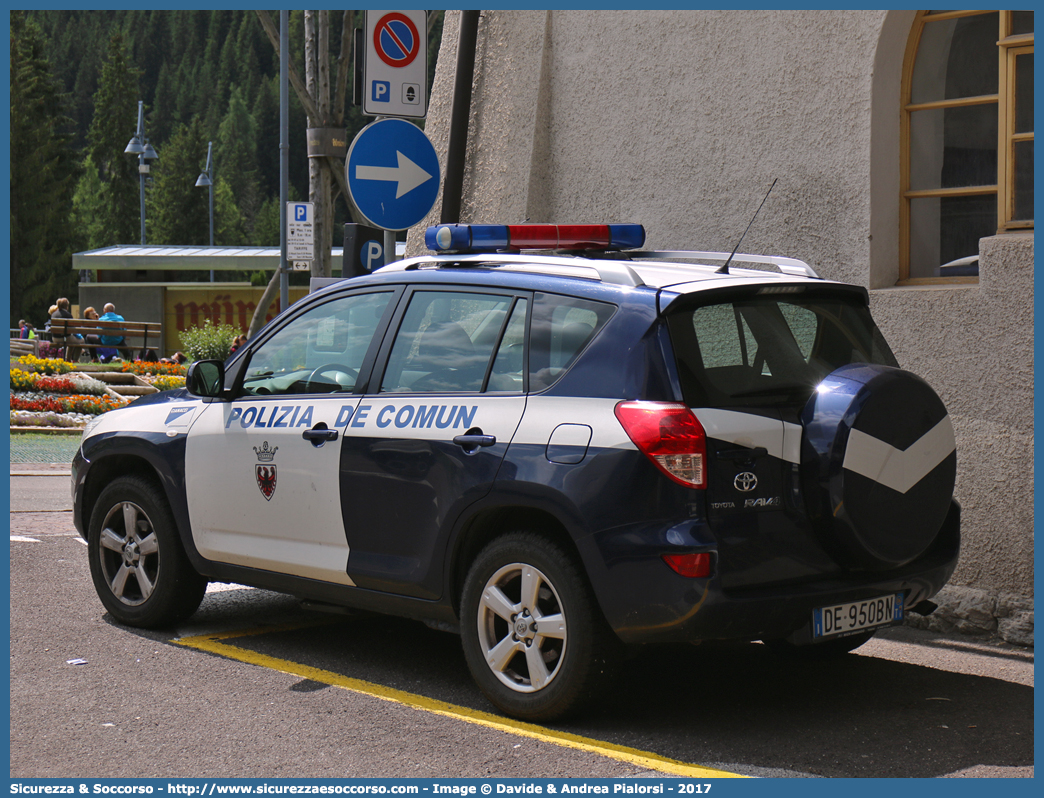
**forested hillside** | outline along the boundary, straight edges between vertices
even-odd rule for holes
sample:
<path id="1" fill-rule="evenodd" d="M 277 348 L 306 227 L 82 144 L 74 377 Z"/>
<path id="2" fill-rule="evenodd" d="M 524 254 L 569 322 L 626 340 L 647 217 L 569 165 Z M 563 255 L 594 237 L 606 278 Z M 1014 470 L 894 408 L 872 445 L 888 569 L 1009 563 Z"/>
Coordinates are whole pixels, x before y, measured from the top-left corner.
<path id="1" fill-rule="evenodd" d="M 12 318 L 36 312 L 60 294 L 74 294 L 76 280 L 69 267 L 72 252 L 140 241 L 138 159 L 123 152 L 136 129 L 138 101 L 144 102 L 146 137 L 157 153 L 146 186 L 147 243 L 189 245 L 209 242 L 208 191 L 194 185 L 206 162 L 208 142 L 213 142 L 215 190 L 215 244 L 278 246 L 279 144 L 279 58 L 255 11 L 43 11 L 11 12 Z M 308 198 L 307 117 L 292 89 L 290 93 L 290 199 Z M 362 12 L 329 12 L 329 58 L 333 75 L 340 52 L 342 26 L 362 27 Z M 290 13 L 290 59 L 304 79 L 304 11 Z M 349 142 L 369 120 L 352 105 L 350 78 L 345 116 Z M 441 35 L 442 12 L 430 12 L 429 70 L 432 75 Z M 343 199 L 338 199 L 333 246 L 341 244 L 340 224 L 349 219 Z"/>

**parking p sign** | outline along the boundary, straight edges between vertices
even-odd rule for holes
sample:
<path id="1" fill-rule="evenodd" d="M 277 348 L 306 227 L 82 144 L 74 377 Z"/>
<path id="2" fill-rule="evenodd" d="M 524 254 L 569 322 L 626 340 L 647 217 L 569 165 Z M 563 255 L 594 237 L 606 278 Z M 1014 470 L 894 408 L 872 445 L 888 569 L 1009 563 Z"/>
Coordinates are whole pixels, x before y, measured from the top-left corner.
<path id="1" fill-rule="evenodd" d="M 363 36 L 365 47 L 364 67 L 363 112 L 368 115 L 385 117 L 422 118 L 426 116 L 427 92 L 427 71 L 426 10 L 406 10 L 402 11 L 367 11 L 365 15 L 365 28 Z"/>
<path id="2" fill-rule="evenodd" d="M 314 260 L 314 203 L 308 202 L 288 202 L 286 218 L 287 232 L 287 261 L 309 261 Z"/>

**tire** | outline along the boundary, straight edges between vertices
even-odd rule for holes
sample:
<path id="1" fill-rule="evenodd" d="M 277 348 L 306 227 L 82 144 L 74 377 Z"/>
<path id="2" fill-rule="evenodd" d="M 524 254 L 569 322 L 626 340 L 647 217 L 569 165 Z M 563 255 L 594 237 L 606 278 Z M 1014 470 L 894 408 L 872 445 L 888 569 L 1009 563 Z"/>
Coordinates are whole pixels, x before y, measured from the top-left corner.
<path id="1" fill-rule="evenodd" d="M 801 659 L 829 659 L 842 656 L 858 648 L 869 641 L 875 635 L 875 629 L 847 636 L 805 645 L 797 645 L 783 639 L 761 641 L 769 648 L 775 652 L 785 656 Z"/>
<path id="2" fill-rule="evenodd" d="M 507 715 L 527 721 L 552 721 L 578 710 L 608 682 L 616 656 L 615 638 L 606 624 L 581 573 L 570 556 L 556 544 L 530 531 L 516 531 L 494 540 L 478 555 L 467 575 L 462 596 L 461 635 L 466 660 L 475 681 L 490 702 Z"/>
<path id="3" fill-rule="evenodd" d="M 824 548 L 846 569 L 875 571 L 895 569 L 916 560 L 932 545 L 952 508 L 957 459 L 953 426 L 942 400 L 924 380 L 900 369 L 879 365 L 853 364 L 841 367 L 825 378 L 802 412 L 802 487 L 813 526 Z"/>
<path id="4" fill-rule="evenodd" d="M 88 553 L 92 580 L 103 605 L 118 622 L 130 626 L 144 628 L 168 627 L 190 616 L 201 603 L 208 582 L 191 567 L 180 542 L 172 512 L 162 490 L 152 482 L 139 477 L 122 477 L 115 480 L 102 491 L 92 512 L 88 534 Z"/>

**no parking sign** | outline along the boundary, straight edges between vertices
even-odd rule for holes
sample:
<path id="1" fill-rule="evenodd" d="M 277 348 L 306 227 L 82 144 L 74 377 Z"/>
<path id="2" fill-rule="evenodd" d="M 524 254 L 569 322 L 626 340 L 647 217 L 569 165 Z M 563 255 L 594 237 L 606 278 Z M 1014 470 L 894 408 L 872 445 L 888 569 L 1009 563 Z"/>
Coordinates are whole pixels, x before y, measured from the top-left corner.
<path id="1" fill-rule="evenodd" d="M 422 118 L 426 116 L 427 94 L 427 66 L 426 13 L 423 9 L 402 11 L 367 11 L 365 15 L 365 29 L 363 38 L 365 43 L 363 98 L 363 110 L 365 114 L 386 117 Z"/>

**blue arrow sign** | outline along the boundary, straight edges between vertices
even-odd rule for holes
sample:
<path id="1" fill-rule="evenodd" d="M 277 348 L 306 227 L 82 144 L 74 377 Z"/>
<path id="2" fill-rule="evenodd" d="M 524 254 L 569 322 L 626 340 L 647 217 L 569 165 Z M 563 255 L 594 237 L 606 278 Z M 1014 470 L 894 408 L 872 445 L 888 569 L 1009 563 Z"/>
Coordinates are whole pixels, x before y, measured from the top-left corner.
<path id="1" fill-rule="evenodd" d="M 440 183 L 439 163 L 434 147 L 423 131 L 408 121 L 393 118 L 374 122 L 360 131 L 350 147 L 346 162 L 346 179 L 352 199 L 369 224 L 387 230 L 404 230 L 420 222 L 434 206 Z"/>

